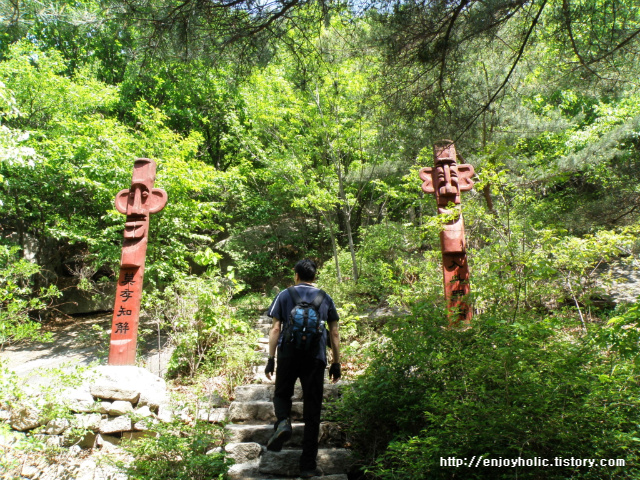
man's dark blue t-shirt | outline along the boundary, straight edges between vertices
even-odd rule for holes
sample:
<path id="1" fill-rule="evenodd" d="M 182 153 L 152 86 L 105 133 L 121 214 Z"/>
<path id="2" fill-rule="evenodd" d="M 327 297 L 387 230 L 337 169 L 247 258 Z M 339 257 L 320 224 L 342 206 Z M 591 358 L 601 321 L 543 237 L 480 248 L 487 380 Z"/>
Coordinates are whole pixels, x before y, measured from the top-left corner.
<path id="1" fill-rule="evenodd" d="M 275 318 L 283 322 L 287 321 L 292 310 L 295 306 L 288 291 L 283 289 L 273 301 L 267 313 L 269 317 Z M 337 322 L 339 318 L 334 302 L 328 294 L 325 294 L 325 298 L 321 304 L 318 312 L 321 319 L 327 323 L 332 322 Z M 301 301 L 311 303 L 317 296 L 319 289 L 308 284 L 300 283 L 294 287 L 300 297 Z M 316 357 L 326 365 L 327 361 L 326 357 L 327 335 L 326 329 L 319 342 L 319 349 Z M 278 356 L 280 357 L 287 352 L 282 351 L 282 328 L 281 333 L 278 343 Z"/>

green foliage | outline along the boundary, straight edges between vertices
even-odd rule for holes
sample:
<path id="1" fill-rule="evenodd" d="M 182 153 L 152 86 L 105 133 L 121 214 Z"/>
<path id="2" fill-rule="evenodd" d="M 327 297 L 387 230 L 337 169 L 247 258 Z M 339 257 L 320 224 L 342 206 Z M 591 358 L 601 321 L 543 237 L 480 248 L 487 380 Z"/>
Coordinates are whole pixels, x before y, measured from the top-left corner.
<path id="1" fill-rule="evenodd" d="M 166 127 L 167 115 L 142 100 L 130 110 L 137 128 L 130 128 L 114 117 L 113 110 L 119 91 L 98 81 L 87 72 L 72 78 L 65 76 L 60 55 L 52 50 L 44 52 L 22 41 L 12 47 L 6 60 L 0 63 L 0 80 L 6 85 L 7 131 L 11 133 L 1 154 L 0 174 L 3 178 L 0 188 L 6 200 L 0 206 L 8 228 L 16 232 L 22 248 L 28 235 L 40 248 L 36 253 L 38 262 L 46 263 L 46 242 L 70 245 L 80 254 L 80 261 L 106 273 L 115 271 L 120 254 L 123 216 L 114 211 L 113 200 L 118 191 L 130 185 L 133 158 L 146 156 L 158 159 L 157 187 L 168 191 L 169 203 L 162 213 L 154 216 L 151 222 L 146 275 L 147 283 L 162 285 L 189 271 L 191 258 L 201 245 L 211 243 L 215 235 L 223 228 L 220 223 L 227 215 L 221 205 L 242 190 L 236 170 L 220 173 L 195 158 L 203 138 L 196 132 L 185 138 Z M 69 275 L 65 270 L 56 273 Z"/>
<path id="2" fill-rule="evenodd" d="M 224 372 L 231 389 L 245 378 L 254 362 L 254 353 L 255 333 L 247 320 L 237 318 L 230 304 L 231 296 L 240 289 L 232 272 L 223 275 L 214 267 L 201 277 L 190 276 L 183 278 L 174 283 L 155 298 L 148 301 L 158 321 L 167 325 L 170 331 L 170 342 L 176 347 L 169 365 L 169 372 L 174 375 L 181 373 L 192 377 L 206 365 L 211 369 Z M 211 254 L 207 256 L 206 251 L 196 257 L 202 261 L 218 262 L 216 257 Z"/>
<path id="3" fill-rule="evenodd" d="M 160 423 L 150 428 L 148 437 L 123 442 L 122 447 L 135 458 L 130 465 L 120 465 L 129 477 L 136 480 L 208 480 L 212 479 L 223 480 L 230 463 L 223 453 L 207 453 L 223 444 L 224 427 L 214 425 L 204 422 L 196 421 L 192 427 L 178 421 L 169 423 Z"/>
<path id="4" fill-rule="evenodd" d="M 61 294 L 54 285 L 34 291 L 33 277 L 40 273 L 40 266 L 18 256 L 18 248 L 0 245 L 0 351 L 5 344 L 18 342 L 24 340 L 50 341 L 52 334 L 41 331 L 42 323 L 31 318 L 30 314 L 46 309 L 52 301 Z"/>
<path id="5" fill-rule="evenodd" d="M 558 323 L 551 318 L 527 316 L 510 323 L 491 315 L 475 316 L 474 328 L 463 331 L 445 328 L 446 316 L 425 305 L 413 315 L 388 324 L 383 338 L 373 350 L 370 366 L 346 393 L 342 409 L 342 419 L 364 459 L 372 479 L 458 478 L 460 469 L 441 466 L 440 458 L 456 457 L 511 458 L 618 458 L 626 460 L 626 467 L 601 469 L 555 468 L 551 471 L 531 468 L 503 469 L 493 468 L 464 469 L 465 478 L 601 478 L 636 478 L 638 406 L 637 372 L 633 363 L 611 359 L 587 338 L 580 339 L 558 328 Z"/>
<path id="6" fill-rule="evenodd" d="M 636 303 L 626 308 L 622 308 L 623 311 L 609 319 L 607 323 L 607 327 L 600 330 L 594 340 L 596 344 L 617 356 L 623 361 L 633 361 L 636 367 L 640 366 L 640 358 L 637 353 L 640 348 L 640 305 L 637 301 Z"/>

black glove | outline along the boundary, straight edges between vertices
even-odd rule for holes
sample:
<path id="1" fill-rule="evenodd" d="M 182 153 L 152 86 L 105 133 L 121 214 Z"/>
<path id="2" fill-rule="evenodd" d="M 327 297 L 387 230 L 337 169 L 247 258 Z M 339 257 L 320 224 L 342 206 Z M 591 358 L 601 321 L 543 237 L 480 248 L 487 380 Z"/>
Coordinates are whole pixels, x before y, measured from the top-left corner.
<path id="1" fill-rule="evenodd" d="M 275 361 L 274 357 L 270 357 L 267 362 L 264 373 L 267 374 L 273 374 L 275 369 Z"/>
<path id="2" fill-rule="evenodd" d="M 329 371 L 329 378 L 336 382 L 341 378 L 341 367 L 340 363 L 333 363 L 330 368 Z"/>

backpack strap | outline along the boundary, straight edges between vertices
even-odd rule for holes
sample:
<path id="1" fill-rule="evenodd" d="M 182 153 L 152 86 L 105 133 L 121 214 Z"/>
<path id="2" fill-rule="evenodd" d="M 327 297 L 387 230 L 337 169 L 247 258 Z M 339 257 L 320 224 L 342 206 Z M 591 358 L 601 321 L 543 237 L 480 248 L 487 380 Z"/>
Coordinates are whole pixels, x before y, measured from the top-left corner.
<path id="1" fill-rule="evenodd" d="M 312 303 L 312 306 L 318 311 L 320 306 L 324 300 L 326 293 L 322 290 L 320 289 L 318 293 L 314 299 Z"/>
<path id="2" fill-rule="evenodd" d="M 293 287 L 288 287 L 287 290 L 293 302 L 294 306 L 299 304 L 301 303 L 301 299 L 297 292 L 296 293 L 295 287 L 291 286 Z"/>

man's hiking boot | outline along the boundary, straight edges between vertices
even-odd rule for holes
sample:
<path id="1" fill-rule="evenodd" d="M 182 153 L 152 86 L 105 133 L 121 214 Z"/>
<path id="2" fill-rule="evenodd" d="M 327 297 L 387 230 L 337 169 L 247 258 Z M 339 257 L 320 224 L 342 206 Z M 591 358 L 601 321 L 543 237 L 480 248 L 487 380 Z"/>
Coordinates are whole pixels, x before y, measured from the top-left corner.
<path id="1" fill-rule="evenodd" d="M 284 443 L 289 440 L 292 436 L 292 429 L 291 424 L 289 419 L 285 419 L 280 422 L 277 426 L 276 430 L 267 443 L 267 450 L 275 452 L 280 452 Z"/>
<path id="2" fill-rule="evenodd" d="M 316 469 L 301 469 L 300 473 L 300 477 L 304 479 L 323 476 L 323 471 L 318 468 L 314 468 Z"/>

